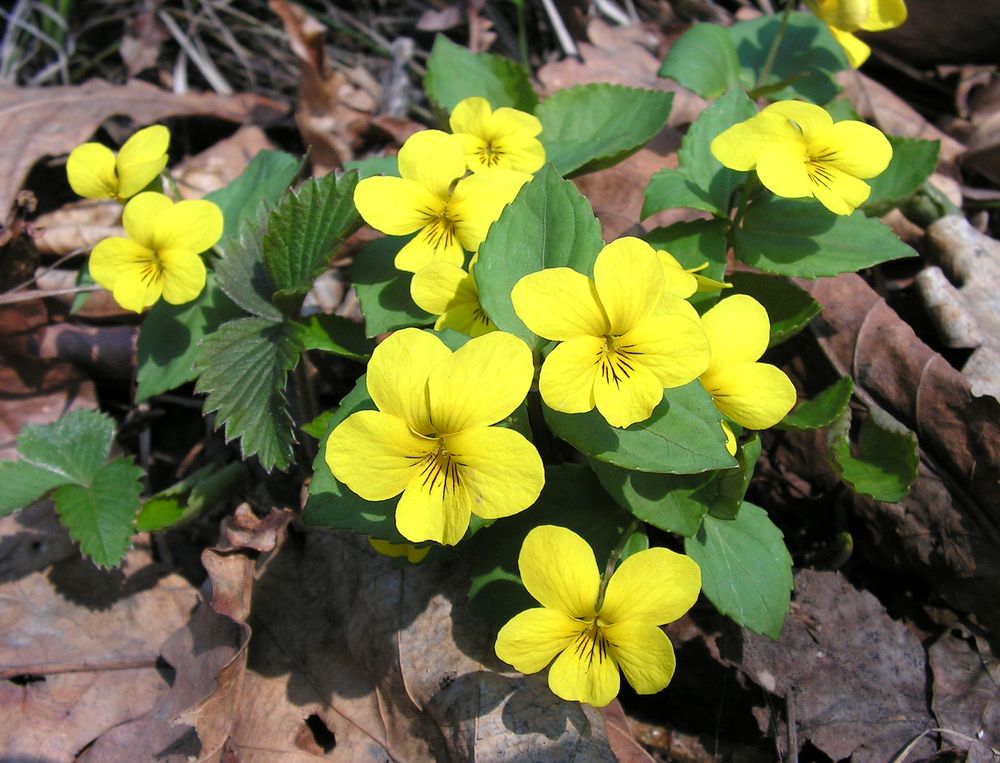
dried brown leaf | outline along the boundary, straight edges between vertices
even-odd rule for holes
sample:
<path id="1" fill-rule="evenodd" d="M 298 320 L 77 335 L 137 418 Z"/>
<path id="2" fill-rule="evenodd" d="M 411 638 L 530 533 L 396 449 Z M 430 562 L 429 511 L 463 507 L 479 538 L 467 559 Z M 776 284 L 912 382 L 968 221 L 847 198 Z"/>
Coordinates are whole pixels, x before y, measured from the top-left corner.
<path id="1" fill-rule="evenodd" d="M 0 215 L 6 212 L 35 162 L 44 157 L 66 154 L 79 144 L 88 140 L 105 120 L 116 115 L 127 115 L 138 125 L 149 124 L 172 116 L 199 115 L 239 122 L 274 119 L 285 112 L 284 106 L 268 98 L 250 94 L 227 96 L 203 93 L 173 94 L 136 79 L 121 87 L 98 80 L 91 80 L 81 85 L 0 90 L 0 132 L 5 136 L 0 146 L 0 165 L 6 169 L 0 180 Z"/>

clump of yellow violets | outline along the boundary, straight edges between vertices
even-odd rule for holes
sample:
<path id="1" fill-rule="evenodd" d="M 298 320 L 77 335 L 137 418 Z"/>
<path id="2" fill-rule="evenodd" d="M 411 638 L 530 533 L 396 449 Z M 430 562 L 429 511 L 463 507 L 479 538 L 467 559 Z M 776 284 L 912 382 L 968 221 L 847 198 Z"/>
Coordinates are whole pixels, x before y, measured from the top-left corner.
<path id="1" fill-rule="evenodd" d="M 853 33 L 859 31 L 873 32 L 889 30 L 901 26 L 907 19 L 907 11 L 904 0 L 806 0 L 807 5 L 828 27 L 834 38 L 845 52 L 851 67 L 858 68 L 865 62 L 871 53 L 870 47 Z"/>

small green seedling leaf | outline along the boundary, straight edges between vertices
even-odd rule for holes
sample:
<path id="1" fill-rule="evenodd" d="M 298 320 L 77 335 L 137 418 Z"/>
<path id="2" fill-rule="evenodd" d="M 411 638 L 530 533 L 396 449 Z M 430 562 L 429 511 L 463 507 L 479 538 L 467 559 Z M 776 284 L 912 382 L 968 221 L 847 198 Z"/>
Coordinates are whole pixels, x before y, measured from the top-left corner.
<path id="1" fill-rule="evenodd" d="M 544 128 L 539 137 L 546 149 L 546 158 L 562 175 L 581 174 L 605 168 L 621 161 L 653 138 L 663 127 L 669 115 L 673 98 L 673 93 L 607 84 L 589 84 L 562 89 L 550 96 L 538 106 L 536 113 Z"/>
<path id="2" fill-rule="evenodd" d="M 879 175 L 866 181 L 872 188 L 871 193 L 862 208 L 865 214 L 871 217 L 880 217 L 903 203 L 920 189 L 924 182 L 935 171 L 940 145 L 940 141 L 934 141 L 888 136 L 893 152 L 892 159 L 888 167 Z"/>
<path id="3" fill-rule="evenodd" d="M 368 337 L 375 337 L 383 333 L 401 328 L 428 325 L 434 321 L 434 316 L 422 310 L 413 302 L 410 292 L 411 273 L 398 270 L 394 265 L 394 257 L 406 242 L 407 238 L 386 236 L 375 240 L 361 249 L 355 256 L 350 279 L 355 288 L 365 321 L 365 332 Z"/>
<path id="4" fill-rule="evenodd" d="M 217 412 L 217 425 L 224 425 L 227 441 L 239 437 L 243 456 L 256 455 L 265 469 L 287 469 L 292 460 L 292 446 L 295 441 L 294 430 L 284 394 L 287 375 L 297 361 L 301 346 L 297 328 L 291 324 L 255 318 L 245 318 L 227 323 L 204 340 L 195 366 L 201 371 L 195 391 L 208 394 L 204 406 L 205 413 Z"/>
<path id="5" fill-rule="evenodd" d="M 758 273 L 741 271 L 731 273 L 728 280 L 734 288 L 726 294 L 746 294 L 754 298 L 764 306 L 770 320 L 770 335 L 769 346 L 773 347 L 787 340 L 806 327 L 811 320 L 822 311 L 822 306 L 811 297 L 808 293 L 785 278 Z"/>
<path id="6" fill-rule="evenodd" d="M 827 445 L 831 463 L 843 481 L 856 491 L 880 501 L 897 502 L 903 498 L 916 478 L 919 460 L 916 436 L 883 413 L 873 408 L 861 424 L 856 448 L 852 449 L 850 441 L 851 412 L 848 406 L 827 432 Z"/>
<path id="7" fill-rule="evenodd" d="M 734 232 L 733 247 L 736 258 L 761 270 L 782 275 L 812 278 L 852 272 L 891 260 L 916 256 L 916 252 L 897 237 L 893 231 L 878 220 L 869 218 L 858 212 L 848 216 L 831 214 L 819 201 L 765 197 L 750 205 L 743 219 L 743 225 Z"/>
<path id="8" fill-rule="evenodd" d="M 853 391 L 853 380 L 849 377 L 843 377 L 818 394 L 813 399 L 800 402 L 777 426 L 777 428 L 799 431 L 813 430 L 833 424 L 846 410 Z"/>
<path id="9" fill-rule="evenodd" d="M 475 53 L 452 42 L 442 35 L 437 35 L 428 60 L 424 88 L 429 100 L 444 112 L 450 112 L 462 100 L 468 97 L 477 96 L 486 98 L 493 108 L 510 107 L 531 113 L 535 110 L 538 100 L 531 84 L 529 73 L 519 64 L 502 56 L 486 53 Z"/>
<path id="10" fill-rule="evenodd" d="M 511 291 L 521 277 L 547 268 L 570 267 L 589 276 L 592 272 L 593 264 L 603 245 L 599 223 L 589 203 L 570 181 L 563 180 L 551 166 L 546 166 L 525 186 L 492 226 L 479 251 L 479 259 L 475 269 L 482 307 L 499 328 L 522 338 L 534 349 L 538 349 L 547 342 L 532 333 L 516 315 L 511 300 Z"/>
<path id="11" fill-rule="evenodd" d="M 659 76 L 669 78 L 700 96 L 709 99 L 720 96 L 740 81 L 740 64 L 731 34 L 724 28 L 716 24 L 702 23 L 693 26 L 674 42 L 658 72 Z"/>
<path id="12" fill-rule="evenodd" d="M 780 635 L 785 617 L 789 609 L 792 584 L 792 560 L 786 548 L 781 531 L 771 522 L 764 510 L 745 501 L 736 518 L 729 520 L 706 516 L 702 527 L 694 538 L 685 538 L 685 552 L 700 566 L 702 574 L 702 591 L 721 613 L 752 631 L 777 639 Z"/>
<path id="13" fill-rule="evenodd" d="M 173 528 L 195 517 L 208 508 L 228 499 L 247 474 L 246 466 L 238 461 L 221 468 L 215 465 L 206 466 L 167 489 L 159 492 L 144 501 L 136 521 L 136 529 L 141 532 L 160 531 Z"/>

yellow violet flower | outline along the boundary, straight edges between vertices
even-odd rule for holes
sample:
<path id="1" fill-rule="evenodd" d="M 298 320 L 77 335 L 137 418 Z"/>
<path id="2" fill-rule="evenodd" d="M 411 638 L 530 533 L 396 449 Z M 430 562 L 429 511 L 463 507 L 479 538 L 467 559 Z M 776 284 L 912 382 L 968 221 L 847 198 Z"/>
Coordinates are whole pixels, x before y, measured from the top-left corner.
<path id="1" fill-rule="evenodd" d="M 663 268 L 664 288 L 666 293 L 685 300 L 697 292 L 714 291 L 733 287 L 730 284 L 699 275 L 697 272 L 709 267 L 708 261 L 694 268 L 686 269 L 668 252 L 664 250 L 657 250 L 657 255 Z"/>
<path id="2" fill-rule="evenodd" d="M 539 672 L 552 662 L 548 675 L 548 687 L 561 698 L 602 707 L 613 701 L 620 688 L 619 668 L 638 694 L 652 694 L 666 687 L 674 674 L 675 660 L 672 644 L 659 626 L 677 620 L 696 602 L 701 586 L 700 568 L 692 559 L 664 548 L 651 548 L 632 555 L 621 564 L 608 581 L 603 601 L 599 603 L 600 576 L 592 548 L 579 535 L 565 528 L 545 525 L 530 530 L 519 554 L 519 568 L 524 587 L 542 606 L 516 614 L 499 632 L 495 646 L 497 656 L 524 674 Z"/>
<path id="3" fill-rule="evenodd" d="M 425 311 L 439 316 L 434 325 L 435 330 L 451 329 L 475 338 L 495 330 L 496 326 L 485 313 L 479 301 L 479 292 L 474 276 L 475 256 L 467 272 L 454 264 L 443 262 L 432 263 L 414 274 L 411 284 L 411 295 L 415 303 Z"/>
<path id="4" fill-rule="evenodd" d="M 472 513 L 489 520 L 516 514 L 536 502 L 544 481 L 543 463 L 533 445 L 515 430 L 491 426 L 511 414 L 526 397 L 533 377 L 532 352 L 522 340 L 508 333 L 495 332 L 470 340 L 453 354 L 435 335 L 415 329 L 404 329 L 387 338 L 373 353 L 367 372 L 367 390 L 378 409 L 354 412 L 333 430 L 329 438 L 325 458 L 335 477 L 367 501 L 381 501 L 402 494 L 396 509 L 396 526 L 402 536 L 413 542 L 434 541 L 452 546 L 464 537 Z"/>
<path id="5" fill-rule="evenodd" d="M 907 11 L 904 0 L 806 0 L 808 7 L 827 25 L 836 41 L 844 50 L 852 67 L 857 68 L 861 66 L 870 54 L 870 47 L 852 33 L 859 30 L 872 32 L 883 31 L 901 26 L 907 20 Z"/>
<path id="6" fill-rule="evenodd" d="M 778 196 L 789 198 L 815 197 L 834 214 L 848 215 L 867 200 L 872 188 L 863 180 L 884 172 L 892 157 L 891 145 L 879 130 L 860 121 L 846 120 L 835 123 L 827 112 L 818 106 L 797 101 L 782 101 L 770 105 L 750 119 L 730 127 L 712 141 L 711 152 L 724 166 L 741 171 L 755 169 L 762 184 Z"/>
<path id="7" fill-rule="evenodd" d="M 595 260 L 593 280 L 567 267 L 545 269 L 521 278 L 512 291 L 512 302 L 517 315 L 536 335 L 560 342 L 547 357 L 540 372 L 539 390 L 549 408 L 566 413 L 584 413 L 596 408 L 610 425 L 623 428 L 648 418 L 662 398 L 664 388 L 677 387 L 696 379 L 709 365 L 708 342 L 688 303 L 672 298 L 682 309 L 671 310 L 665 297 L 663 268 L 657 255 L 645 241 L 626 236 L 605 246 Z"/>
<path id="8" fill-rule="evenodd" d="M 414 273 L 432 262 L 443 261 L 461 267 L 465 262 L 465 251 L 476 252 L 485 238 L 489 227 L 500 215 L 505 205 L 512 201 L 523 184 L 531 179 L 530 175 L 509 170 L 498 170 L 462 179 L 466 172 L 465 156 L 460 138 L 437 130 L 425 130 L 414 134 L 402 146 L 398 155 L 399 177 L 372 177 L 361 180 L 355 189 L 354 201 L 360 215 L 370 226 L 388 235 L 418 234 L 396 254 L 395 267 Z"/>
<path id="9" fill-rule="evenodd" d="M 123 225 L 128 236 L 104 238 L 92 250 L 89 263 L 90 274 L 98 284 L 111 291 L 117 303 L 125 309 L 139 312 L 155 303 L 161 296 L 170 304 L 182 304 L 193 300 L 201 293 L 206 281 L 206 269 L 200 253 L 210 248 L 221 238 L 223 230 L 223 216 L 218 206 L 209 201 L 191 200 L 175 203 L 161 193 L 146 192 L 136 196 L 126 204 L 123 214 Z"/>
<path id="10" fill-rule="evenodd" d="M 408 543 L 395 543 L 388 541 L 369 537 L 369 543 L 376 552 L 384 556 L 391 558 L 405 557 L 408 563 L 413 564 L 417 564 L 425 558 L 430 550 L 430 546 L 418 546 Z"/>
<path id="11" fill-rule="evenodd" d="M 757 362 L 768 347 L 770 324 L 766 310 L 758 301 L 747 295 L 733 295 L 720 301 L 702 316 L 702 323 L 711 347 L 711 363 L 699 380 L 709 392 L 717 408 L 725 415 L 742 426 L 755 430 L 767 429 L 782 420 L 795 403 L 796 391 L 786 374 L 773 365 Z M 735 453 L 735 440 L 730 429 L 727 433 L 727 449 Z"/>
<path id="12" fill-rule="evenodd" d="M 83 197 L 96 199 L 111 198 L 122 201 L 135 195 L 156 178 L 166 165 L 170 134 L 166 126 L 154 125 L 138 131 L 127 140 L 116 156 L 111 150 L 102 144 L 94 142 L 85 143 L 75 148 L 69 155 L 66 166 L 69 183 L 74 192 Z"/>
<path id="13" fill-rule="evenodd" d="M 461 140 L 468 167 L 473 172 L 494 169 L 504 169 L 533 173 L 542 167 L 545 161 L 545 150 L 536 136 L 542 132 L 542 124 L 537 117 L 517 109 L 502 107 L 493 111 L 485 98 L 471 96 L 457 104 L 450 117 L 450 126 L 453 134 Z"/>

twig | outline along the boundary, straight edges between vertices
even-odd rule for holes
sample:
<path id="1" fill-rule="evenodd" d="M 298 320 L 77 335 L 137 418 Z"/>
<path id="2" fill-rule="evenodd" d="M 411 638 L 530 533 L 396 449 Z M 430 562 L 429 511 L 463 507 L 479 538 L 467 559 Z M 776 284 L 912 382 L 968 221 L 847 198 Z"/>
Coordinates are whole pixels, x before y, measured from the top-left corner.
<path id="1" fill-rule="evenodd" d="M 626 26 L 633 22 L 631 18 L 612 0 L 594 0 L 595 8 L 620 26 Z"/>
<path id="2" fill-rule="evenodd" d="M 162 10 L 157 13 L 157 17 L 163 22 L 188 58 L 194 63 L 211 87 L 218 93 L 224 95 L 231 95 L 234 91 L 221 73 L 210 59 L 202 55 L 194 44 L 187 37 L 169 14 Z"/>
<path id="3" fill-rule="evenodd" d="M 544 9 L 548 17 L 558 41 L 565 54 L 579 59 L 579 52 L 568 30 L 552 0 L 541 0 Z"/>
<path id="4" fill-rule="evenodd" d="M 0 305 L 10 304 L 56 296 L 75 294 L 96 291 L 103 287 L 95 285 L 89 285 L 77 287 L 60 289 L 38 290 L 5 294 L 0 295 Z"/>
<path id="5" fill-rule="evenodd" d="M 4 293 L 11 293 L 20 291 L 26 288 L 43 276 L 59 267 L 71 258 L 87 252 L 87 248 L 78 248 L 62 256 L 55 262 L 48 266 L 38 269 L 31 278 L 9 289 Z"/>

